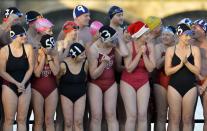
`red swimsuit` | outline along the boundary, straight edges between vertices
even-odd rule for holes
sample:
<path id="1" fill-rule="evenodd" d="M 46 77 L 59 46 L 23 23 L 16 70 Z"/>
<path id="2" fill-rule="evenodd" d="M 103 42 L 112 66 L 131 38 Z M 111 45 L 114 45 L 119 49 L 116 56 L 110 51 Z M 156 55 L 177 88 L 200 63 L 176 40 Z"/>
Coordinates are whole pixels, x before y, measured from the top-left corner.
<path id="1" fill-rule="evenodd" d="M 115 60 L 114 49 L 114 47 L 108 55 L 110 58 L 110 62 L 109 62 L 101 75 L 102 76 L 100 76 L 95 80 L 91 79 L 90 82 L 100 87 L 102 91 L 103 92 L 104 92 L 108 89 L 113 85 L 115 81 L 114 68 L 115 63 L 114 62 Z M 98 62 L 98 66 L 102 63 L 101 58 L 102 60 L 103 55 L 99 53 Z"/>
<path id="2" fill-rule="evenodd" d="M 167 89 L 169 83 L 170 77 L 166 75 L 164 69 L 164 65 L 162 68 L 157 71 L 156 79 L 155 83 L 156 83 L 162 86 L 166 89 Z M 165 56 L 165 52 L 163 52 L 162 55 L 162 57 Z"/>
<path id="3" fill-rule="evenodd" d="M 32 80 L 32 88 L 39 92 L 44 98 L 45 99 L 55 90 L 57 86 L 56 85 L 56 81 L 55 77 L 52 72 L 49 66 L 49 64 L 45 64 L 41 73 L 41 76 L 39 78 L 35 77 Z"/>
<path id="4" fill-rule="evenodd" d="M 149 81 L 149 74 L 146 68 L 145 67 L 144 61 L 142 57 L 141 57 L 137 66 L 133 71 L 133 72 L 130 73 L 126 71 L 126 68 L 122 73 L 122 75 L 121 80 L 127 83 L 133 87 L 136 91 Z M 137 54 L 135 48 L 134 42 L 132 42 L 132 49 L 133 47 L 132 56 L 132 61 L 136 56 Z M 147 55 L 149 55 L 149 51 L 147 47 Z M 148 46 L 145 43 L 146 47 Z"/>

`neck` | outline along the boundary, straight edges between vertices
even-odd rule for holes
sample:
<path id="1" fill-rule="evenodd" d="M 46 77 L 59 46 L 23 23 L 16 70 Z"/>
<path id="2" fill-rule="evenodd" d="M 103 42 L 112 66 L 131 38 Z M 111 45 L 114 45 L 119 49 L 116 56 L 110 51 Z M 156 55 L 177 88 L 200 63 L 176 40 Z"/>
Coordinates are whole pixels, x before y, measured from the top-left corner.
<path id="1" fill-rule="evenodd" d="M 77 61 L 73 58 L 69 57 L 69 61 L 74 65 L 75 63 L 75 65 L 79 63 L 78 61 Z"/>
<path id="2" fill-rule="evenodd" d="M 120 26 L 119 25 L 114 23 L 114 22 L 111 21 L 110 23 L 110 27 L 114 28 L 116 31 Z"/>
<path id="3" fill-rule="evenodd" d="M 76 20 L 73 21 L 79 26 L 80 30 L 81 29 L 85 28 L 86 26 L 81 24 Z"/>
<path id="4" fill-rule="evenodd" d="M 199 37 L 201 38 L 197 39 L 199 45 L 200 44 L 204 43 L 205 40 L 206 42 L 206 37 L 205 36 L 203 37 Z"/>
<path id="5" fill-rule="evenodd" d="M 21 48 L 22 44 L 14 40 L 12 43 L 14 47 L 19 48 Z"/>
<path id="6" fill-rule="evenodd" d="M 74 41 L 69 38 L 66 38 L 62 41 L 64 41 L 64 47 L 67 47 L 67 45 L 72 43 Z"/>
<path id="7" fill-rule="evenodd" d="M 179 41 L 178 46 L 179 46 L 183 49 L 187 47 L 189 45 L 183 42 Z"/>

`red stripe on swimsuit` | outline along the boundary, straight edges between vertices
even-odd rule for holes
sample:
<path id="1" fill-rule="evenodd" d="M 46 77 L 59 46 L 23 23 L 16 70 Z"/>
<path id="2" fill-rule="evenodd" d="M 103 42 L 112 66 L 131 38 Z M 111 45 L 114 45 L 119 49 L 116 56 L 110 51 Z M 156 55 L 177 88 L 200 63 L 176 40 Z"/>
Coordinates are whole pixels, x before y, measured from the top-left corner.
<path id="1" fill-rule="evenodd" d="M 146 68 L 145 67 L 144 61 L 142 57 L 141 57 L 137 66 L 134 70 L 134 71 L 130 73 L 126 71 L 126 68 L 123 72 L 122 75 L 121 80 L 127 83 L 133 87 L 136 91 L 149 81 L 149 74 Z M 132 49 L 133 47 L 132 56 L 132 61 L 136 56 L 137 54 L 135 48 L 134 42 L 132 42 Z M 147 54 L 149 57 L 149 51 L 147 47 Z M 146 47 L 148 46 L 145 43 Z"/>
<path id="2" fill-rule="evenodd" d="M 90 82 L 98 86 L 102 91 L 103 92 L 104 92 L 110 88 L 114 83 L 115 81 L 114 68 L 115 62 L 114 64 L 115 60 L 114 49 L 114 47 L 108 55 L 110 58 L 110 62 L 109 62 L 101 75 L 102 76 L 99 76 L 96 80 L 90 79 Z M 98 62 L 98 66 L 102 63 L 101 58 L 102 60 L 103 55 L 99 53 Z"/>

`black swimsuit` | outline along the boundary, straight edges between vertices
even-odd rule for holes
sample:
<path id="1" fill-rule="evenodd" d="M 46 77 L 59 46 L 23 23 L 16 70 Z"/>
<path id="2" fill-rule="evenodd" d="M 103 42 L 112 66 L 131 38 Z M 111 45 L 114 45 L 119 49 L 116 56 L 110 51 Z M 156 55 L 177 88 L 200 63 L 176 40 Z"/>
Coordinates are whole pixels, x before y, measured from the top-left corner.
<path id="1" fill-rule="evenodd" d="M 65 96 L 73 102 L 73 103 L 85 94 L 86 94 L 86 74 L 84 70 L 85 61 L 83 64 L 79 74 L 72 74 L 69 69 L 67 64 L 64 60 L 63 63 L 65 63 L 66 69 L 66 73 L 62 76 L 60 80 L 59 87 L 60 94 Z"/>
<path id="2" fill-rule="evenodd" d="M 22 56 L 18 57 L 14 57 L 11 50 L 10 45 L 8 45 L 9 52 L 9 56 L 6 64 L 6 72 L 13 78 L 17 81 L 21 83 L 24 78 L 25 75 L 29 68 L 29 64 L 27 56 L 25 50 L 24 45 L 22 45 L 23 51 L 23 52 Z M 19 96 L 23 93 L 19 93 L 18 90 L 17 86 L 14 84 L 5 80 L 3 81 L 3 85 L 7 85 L 10 89 L 14 91 L 17 96 Z M 30 82 L 30 81 L 28 81 L 25 85 L 25 87 L 26 89 Z"/>
<path id="3" fill-rule="evenodd" d="M 196 79 L 195 74 L 194 74 L 184 65 L 180 70 L 170 76 L 170 80 L 169 85 L 173 87 L 173 88 L 177 90 L 182 97 L 191 89 L 194 87 L 195 87 Z M 172 60 L 172 65 L 173 67 L 179 65 L 181 61 L 179 57 L 177 56 L 175 52 L 176 48 L 176 45 L 174 49 L 174 54 Z M 190 64 L 194 65 L 194 56 L 192 54 L 192 50 L 190 45 L 190 47 L 191 53 L 187 59 L 189 63 L 192 63 Z"/>

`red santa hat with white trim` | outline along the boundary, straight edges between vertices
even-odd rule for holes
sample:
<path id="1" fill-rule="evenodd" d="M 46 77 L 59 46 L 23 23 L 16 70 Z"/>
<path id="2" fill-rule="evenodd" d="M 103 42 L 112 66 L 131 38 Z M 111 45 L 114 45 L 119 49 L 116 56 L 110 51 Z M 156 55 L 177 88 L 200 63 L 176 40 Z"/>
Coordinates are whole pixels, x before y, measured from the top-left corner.
<path id="1" fill-rule="evenodd" d="M 143 35 L 145 32 L 149 31 L 149 29 L 147 25 L 141 21 L 136 21 L 138 22 L 133 23 L 128 26 L 127 31 L 131 34 L 132 38 L 136 38 L 136 39 Z"/>

